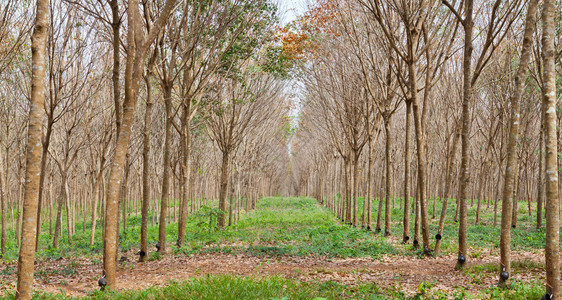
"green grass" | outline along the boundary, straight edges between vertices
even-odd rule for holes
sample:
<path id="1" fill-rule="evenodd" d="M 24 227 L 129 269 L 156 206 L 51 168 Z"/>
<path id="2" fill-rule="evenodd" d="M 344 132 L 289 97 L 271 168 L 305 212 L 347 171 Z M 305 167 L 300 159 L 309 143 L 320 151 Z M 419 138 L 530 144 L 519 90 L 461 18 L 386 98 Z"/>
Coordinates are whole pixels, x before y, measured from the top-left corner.
<path id="1" fill-rule="evenodd" d="M 139 291 L 127 291 L 117 292 L 107 291 L 103 292 L 97 291 L 88 296 L 73 299 L 179 299 L 207 299 L 211 300 L 260 299 L 280 300 L 287 299 L 392 299 L 383 296 L 379 288 L 372 283 L 350 286 L 331 281 L 325 282 L 302 282 L 277 276 L 260 278 L 256 277 L 241 277 L 222 275 L 224 276 L 205 276 L 181 282 L 171 282 L 167 287 L 154 287 Z M 60 294 L 36 293 L 33 299 L 71 299 Z M 14 295 L 7 295 L 4 299 L 13 299 Z"/>
<path id="2" fill-rule="evenodd" d="M 492 288 L 486 289 L 475 295 L 468 294 L 460 287 L 451 295 L 434 288 L 437 282 L 421 282 L 418 287 L 417 294 L 412 297 L 406 296 L 398 286 L 383 290 L 374 283 L 366 283 L 355 285 L 346 285 L 332 281 L 321 282 L 317 281 L 304 282 L 277 276 L 265 277 L 240 277 L 229 275 L 199 277 L 180 282 L 176 281 L 170 282 L 166 287 L 153 287 L 143 290 L 132 290 L 115 292 L 108 290 L 104 292 L 96 291 L 84 297 L 70 297 L 60 294 L 53 294 L 35 291 L 33 299 L 55 300 L 62 299 L 129 299 L 133 300 L 150 299 L 204 299 L 208 300 L 253 299 L 283 300 L 296 299 L 370 299 L 374 300 L 381 299 L 490 299 L 498 300 L 503 299 L 538 299 L 542 296 L 544 289 L 542 284 L 537 280 L 525 283 L 518 281 L 512 282 L 508 289 Z M 0 299 L 14 299 L 14 293 L 2 296 Z"/>
<path id="3" fill-rule="evenodd" d="M 476 217 L 476 201 L 468 200 L 468 215 L 467 244 L 478 251 L 469 254 L 474 258 L 479 256 L 480 250 L 485 249 L 499 248 L 501 228 L 501 200 L 498 204 L 497 223 L 494 227 L 494 219 L 493 202 L 488 206 L 487 202 L 482 201 L 480 221 L 479 225 L 475 225 Z M 545 241 L 544 216 L 543 211 L 543 227 L 536 230 L 536 203 L 532 203 L 532 216 L 529 218 L 526 201 L 518 201 L 518 227 L 511 229 L 511 250 L 526 250 L 543 249 Z M 454 221 L 456 206 L 455 199 L 450 199 L 448 203 L 444 229 L 442 236 L 441 253 L 446 254 L 456 253 L 458 248 L 458 223 Z M 441 212 L 442 202 L 439 198 L 436 202 L 435 217 L 432 219 L 433 199 L 428 199 L 428 205 L 430 241 L 433 246 L 438 228 L 439 217 Z M 394 206 L 391 210 L 392 227 L 391 234 L 395 236 L 402 236 L 403 228 L 403 211 L 400 207 L 401 198 L 396 198 Z M 375 228 L 378 208 L 378 199 L 372 203 L 372 227 Z M 414 214 L 410 212 L 410 238 L 412 243 L 414 234 Z M 361 220 L 362 213 L 363 198 L 359 198 L 358 207 L 358 220 Z M 382 226 L 384 232 L 384 204 L 383 206 Z M 416 254 L 414 251 L 409 253 Z"/>
<path id="4" fill-rule="evenodd" d="M 186 250 L 192 253 L 193 251 L 238 253 L 244 252 L 256 255 L 310 255 L 336 257 L 351 257 L 368 256 L 377 257 L 385 253 L 396 253 L 396 250 L 381 237 L 369 232 L 347 226 L 339 223 L 330 211 L 317 205 L 316 200 L 309 198 L 266 198 L 259 201 L 255 210 L 245 215 L 239 223 L 223 231 L 216 231 L 208 232 L 188 227 L 189 237 L 186 236 L 189 246 Z M 247 246 L 231 246 L 241 242 Z"/>
<path id="5" fill-rule="evenodd" d="M 89 244 L 90 237 L 91 221 L 87 221 L 85 231 L 83 230 L 84 224 L 81 217 L 76 219 L 75 232 L 70 243 L 68 241 L 66 216 L 63 212 L 62 231 L 62 235 L 59 237 L 57 249 L 52 247 L 53 236 L 49 234 L 49 224 L 43 220 L 43 224 L 41 232 L 39 236 L 39 244 L 36 258 L 40 260 L 49 259 L 56 259 L 62 257 L 67 258 L 90 257 L 101 255 L 103 251 L 102 228 L 102 224 L 98 219 L 94 242 L 93 246 Z M 120 249 L 125 251 L 134 247 L 138 247 L 140 236 L 140 224 L 141 220 L 140 216 L 131 216 L 127 218 L 128 225 L 128 229 L 125 233 L 120 226 L 119 243 Z M 6 252 L 2 259 L 9 261 L 17 260 L 19 253 L 19 249 L 15 239 L 15 231 L 8 227 L 7 234 L 7 243 Z M 156 242 L 158 235 L 158 227 L 156 223 L 156 226 L 148 226 L 148 234 L 149 242 Z M 177 231 L 177 224 L 174 231 L 170 223 L 167 235 L 170 240 L 173 238 L 172 233 Z M 149 215 L 149 220 L 153 216 Z M 53 221 L 53 231 L 55 226 Z"/>
<path id="6" fill-rule="evenodd" d="M 366 231 L 341 224 L 329 210 L 319 206 L 313 198 L 288 198 L 273 197 L 261 199 L 257 204 L 256 210 L 243 214 L 238 223 L 223 230 L 216 229 L 216 209 L 204 207 L 197 213 L 189 215 L 187 220 L 185 242 L 182 248 L 178 249 L 175 245 L 178 230 L 177 223 L 167 224 L 167 245 L 173 252 L 186 254 L 219 252 L 224 253 L 246 253 L 260 256 L 299 255 L 307 255 L 337 257 L 357 257 L 366 256 L 377 257 L 386 253 L 396 253 L 395 249 L 382 237 Z M 102 231 L 101 225 L 97 226 L 94 246 L 89 244 L 91 222 L 86 222 L 86 232 L 82 230 L 84 224 L 77 221 L 75 233 L 70 244 L 67 238 L 66 222 L 63 220 L 63 234 L 59 241 L 58 249 L 51 247 L 52 239 L 45 224 L 39 239 L 38 259 L 47 259 L 89 257 L 99 257 L 103 250 Z M 128 220 L 128 228 L 126 232 L 121 229 L 119 236 L 119 247 L 122 252 L 139 248 L 141 216 L 130 216 Z M 3 260 L 10 261 L 17 260 L 18 252 L 13 231 L 9 230 L 7 250 Z M 151 227 L 149 221 L 148 232 L 149 244 L 154 245 L 158 239 L 158 223 Z"/>
<path id="7" fill-rule="evenodd" d="M 545 292 L 544 283 L 538 280 L 534 280 L 530 282 L 526 282 L 518 281 L 511 280 L 508 288 L 506 289 L 495 287 L 482 291 L 476 299 L 483 299 L 506 300 L 533 299 L 541 299 Z"/>
<path id="8" fill-rule="evenodd" d="M 217 230 L 214 221 L 208 221 L 216 209 L 204 208 L 197 213 L 188 216 L 185 245 L 179 250 L 174 246 L 177 235 L 177 223 L 167 224 L 167 243 L 173 251 L 189 254 L 202 252 L 245 253 L 256 255 L 314 255 L 336 257 L 380 256 L 385 253 L 397 253 L 396 249 L 386 242 L 386 239 L 372 233 L 342 225 L 330 211 L 317 205 L 313 198 L 286 198 L 272 197 L 259 200 L 256 210 L 243 214 L 239 223 L 224 230 Z M 39 240 L 38 259 L 90 257 L 98 257 L 102 254 L 101 224 L 97 227 L 94 245 L 89 246 L 89 234 L 90 222 L 86 221 L 86 230 L 83 234 L 84 223 L 77 220 L 76 229 L 71 244 L 67 239 L 65 221 L 63 219 L 63 234 L 59 241 L 59 248 L 51 248 L 52 238 L 48 233 L 48 226 L 44 224 Z M 493 226 L 493 204 L 488 207 L 486 203 L 482 202 L 481 221 L 479 225 L 474 225 L 475 219 L 476 205 L 471 206 L 469 200 L 468 245 L 474 249 L 469 255 L 473 258 L 479 258 L 482 249 L 498 248 L 500 235 L 499 216 L 497 225 Z M 518 228 L 512 229 L 512 250 L 525 250 L 540 249 L 544 248 L 545 234 L 544 228 L 536 229 L 534 211 L 532 217 L 527 216 L 527 202 L 519 202 Z M 441 248 L 443 254 L 457 253 L 458 223 L 454 223 L 455 201 L 450 199 Z M 140 216 L 130 216 L 128 220 L 128 231 L 119 233 L 119 250 L 139 249 Z M 401 236 L 403 228 L 399 197 L 392 211 L 392 221 L 391 235 Z M 6 262 L 17 260 L 18 251 L 13 230 L 8 230 L 7 251 L 3 258 Z M 431 244 L 437 231 L 438 220 L 441 208 L 441 202 L 438 198 L 436 207 L 435 218 L 429 221 Z M 158 238 L 158 224 L 148 227 L 148 239 L 150 244 L 155 244 Z M 373 221 L 375 221 L 379 202 L 375 201 L 373 205 Z M 358 220 L 361 220 L 363 198 L 359 198 L 359 213 Z M 413 227 L 414 215 L 410 213 L 411 221 L 411 229 L 410 236 L 413 242 Z M 431 218 L 433 200 L 429 198 L 429 214 Z M 405 255 L 417 255 L 416 251 L 406 251 Z M 215 203 L 211 203 L 210 207 L 216 207 Z M 498 212 L 502 211 L 499 203 Z"/>
<path id="9" fill-rule="evenodd" d="M 188 216 L 185 245 L 180 250 L 174 246 L 177 235 L 177 223 L 167 224 L 167 237 L 168 245 L 173 251 L 187 254 L 220 252 L 227 253 L 246 253 L 254 255 L 311 255 L 335 257 L 353 257 L 368 256 L 377 257 L 385 253 L 399 252 L 381 236 L 341 224 L 332 213 L 325 208 L 319 207 L 313 198 L 285 198 L 274 197 L 261 199 L 258 203 L 256 210 L 243 214 L 239 223 L 224 230 L 218 230 L 215 225 L 216 219 L 210 220 L 216 209 L 203 207 L 199 212 Z M 90 257 L 98 257 L 102 254 L 101 224 L 97 228 L 94 246 L 89 246 L 89 234 L 90 222 L 86 221 L 86 230 L 83 234 L 84 223 L 78 221 L 71 244 L 67 239 L 65 222 L 63 219 L 63 232 L 58 248 L 51 248 L 52 238 L 45 223 L 39 239 L 38 259 Z M 474 225 L 476 206 L 469 201 L 468 220 L 468 245 L 475 250 L 469 254 L 471 258 L 478 258 L 484 249 L 498 248 L 500 236 L 499 215 L 497 226 L 493 225 L 493 204 L 489 206 L 483 200 L 480 225 Z M 540 249 L 544 248 L 545 234 L 544 227 L 536 230 L 534 211 L 532 217 L 528 216 L 526 202 L 519 202 L 518 228 L 512 229 L 512 251 Z M 455 201 L 450 199 L 441 248 L 443 254 L 457 253 L 458 223 L 453 222 L 455 211 Z M 128 229 L 125 233 L 121 228 L 119 239 L 120 250 L 138 249 L 140 232 L 140 216 L 130 216 L 128 220 Z M 391 235 L 401 236 L 403 228 L 399 197 L 392 211 L 392 222 Z M 7 252 L 3 258 L 6 262 L 17 260 L 18 253 L 13 230 L 8 230 L 8 239 Z M 429 224 L 431 243 L 434 244 L 434 236 L 437 232 L 438 220 L 441 208 L 441 200 L 437 199 L 435 218 L 431 219 Z M 158 238 L 158 225 L 148 227 L 148 239 L 150 244 L 155 244 Z M 373 221 L 375 221 L 379 202 L 375 201 L 373 205 Z M 410 237 L 413 242 L 413 227 L 414 215 L 410 213 L 411 221 Z M 358 208 L 360 221 L 363 202 L 363 198 L 359 198 Z M 429 199 L 429 215 L 432 215 L 432 199 Z M 405 251 L 405 255 L 417 255 L 417 251 Z M 497 211 L 502 211 L 500 203 Z"/>

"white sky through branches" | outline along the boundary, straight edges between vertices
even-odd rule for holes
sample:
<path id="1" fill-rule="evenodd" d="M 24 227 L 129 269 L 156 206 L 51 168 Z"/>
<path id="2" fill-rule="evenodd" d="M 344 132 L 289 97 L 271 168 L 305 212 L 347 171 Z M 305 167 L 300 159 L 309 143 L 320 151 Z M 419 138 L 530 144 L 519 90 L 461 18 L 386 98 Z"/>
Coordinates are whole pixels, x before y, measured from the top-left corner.
<path id="1" fill-rule="evenodd" d="M 277 0 L 278 5 L 282 24 L 286 24 L 296 19 L 297 16 L 305 12 L 307 6 L 310 2 L 310 0 Z"/>

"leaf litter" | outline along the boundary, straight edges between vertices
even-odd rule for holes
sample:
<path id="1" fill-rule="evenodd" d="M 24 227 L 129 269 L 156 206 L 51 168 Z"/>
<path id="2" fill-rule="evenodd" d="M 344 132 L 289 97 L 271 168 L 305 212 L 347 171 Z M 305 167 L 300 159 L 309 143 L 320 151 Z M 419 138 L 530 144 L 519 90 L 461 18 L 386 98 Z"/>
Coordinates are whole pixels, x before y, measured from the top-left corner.
<path id="1" fill-rule="evenodd" d="M 455 271 L 456 255 L 446 255 L 435 258 L 397 255 L 385 255 L 381 258 L 347 258 L 343 259 L 309 256 L 253 256 L 246 254 L 229 254 L 215 253 L 184 255 L 166 255 L 162 259 L 140 263 L 132 251 L 126 254 L 128 259 L 119 264 L 118 276 L 116 290 L 140 290 L 155 286 L 164 286 L 173 281 L 181 281 L 196 277 L 210 275 L 227 275 L 264 277 L 276 275 L 302 281 L 332 281 L 348 285 L 364 283 L 375 283 L 382 289 L 398 289 L 409 295 L 415 295 L 421 282 L 432 283 L 432 289 L 451 294 L 460 289 L 470 293 L 476 293 L 492 286 L 497 282 L 498 273 L 491 271 L 476 272 Z M 34 289 L 52 293 L 60 293 L 70 296 L 84 296 L 97 289 L 97 281 L 101 275 L 102 265 L 100 259 L 78 258 L 39 261 L 36 265 Z M 15 289 L 16 265 L 12 263 L 2 265 L 0 272 L 0 295 L 7 291 Z M 492 250 L 480 254 L 480 258 L 470 258 L 464 270 L 482 265 L 499 264 L 499 255 Z M 540 250 L 533 252 L 513 252 L 513 261 L 531 262 L 531 267 L 544 264 L 544 256 Z M 532 268 L 523 272 L 513 272 L 511 279 L 526 281 L 544 277 L 542 268 Z"/>

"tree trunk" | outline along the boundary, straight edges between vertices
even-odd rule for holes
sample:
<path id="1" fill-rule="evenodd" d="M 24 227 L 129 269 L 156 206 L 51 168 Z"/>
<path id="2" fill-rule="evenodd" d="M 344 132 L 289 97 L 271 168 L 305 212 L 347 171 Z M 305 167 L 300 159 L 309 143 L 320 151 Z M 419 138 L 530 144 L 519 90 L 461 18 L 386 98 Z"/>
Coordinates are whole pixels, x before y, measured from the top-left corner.
<path id="1" fill-rule="evenodd" d="M 37 220 L 38 200 L 39 189 L 38 185 L 40 169 L 42 128 L 44 113 L 44 105 L 46 49 L 47 36 L 49 23 L 49 0 L 37 0 L 35 26 L 31 37 L 32 63 L 31 96 L 29 116 L 25 179 L 25 188 L 23 200 L 23 211 L 22 240 L 19 254 L 18 267 L 16 299 L 31 299 L 32 294 L 35 254 L 35 241 Z"/>
<path id="2" fill-rule="evenodd" d="M 467 207 L 466 200 L 468 197 L 468 190 L 470 178 L 469 169 L 469 149 L 470 145 L 469 141 L 470 127 L 470 105 L 472 97 L 471 72 L 473 44 L 473 0 L 465 0 L 465 17 L 463 23 L 465 34 L 464 38 L 463 71 L 463 88 L 462 111 L 461 151 L 461 169 L 459 189 L 459 227 L 458 240 L 459 246 L 457 263 L 455 269 L 462 269 L 467 260 L 467 246 L 466 242 L 467 234 Z"/>
<path id="3" fill-rule="evenodd" d="M 358 184 L 359 180 L 358 179 L 358 171 L 359 155 L 360 155 L 359 151 L 358 151 L 354 149 L 351 152 L 353 156 L 353 167 L 352 182 L 353 182 L 351 195 L 353 199 L 353 226 L 355 227 L 357 226 L 358 200 L 359 189 Z"/>
<path id="4" fill-rule="evenodd" d="M 392 168 L 393 170 L 392 161 L 392 155 L 391 150 L 392 150 L 391 123 L 391 117 L 390 113 L 386 112 L 383 115 L 386 139 L 385 142 L 385 152 L 386 172 L 385 195 L 385 231 L 384 235 L 388 237 L 391 233 L 391 211 L 390 200 L 392 193 Z"/>
<path id="5" fill-rule="evenodd" d="M 344 170 L 343 170 L 345 177 L 345 223 L 349 225 L 353 224 L 352 223 L 352 208 L 351 191 L 350 193 L 352 182 L 351 184 L 352 179 L 350 175 L 350 171 L 349 154 L 344 158 Z"/>
<path id="6" fill-rule="evenodd" d="M 513 193 L 512 198 L 512 206 L 511 215 L 512 213 L 511 222 L 511 227 L 515 229 L 517 225 L 518 205 L 520 185 L 520 175 L 521 169 L 519 165 L 516 169 L 514 181 L 512 189 Z M 517 162 L 516 165 L 517 167 Z"/>
<path id="7" fill-rule="evenodd" d="M 226 220 L 227 206 L 226 198 L 228 183 L 228 168 L 230 160 L 230 154 L 229 150 L 222 151 L 222 155 L 221 174 L 220 179 L 219 202 L 219 208 L 222 212 L 218 219 L 218 225 L 220 228 L 224 228 L 226 224 Z"/>
<path id="8" fill-rule="evenodd" d="M 52 116 L 53 112 L 51 114 L 48 118 L 46 127 L 45 138 L 42 142 L 41 173 L 40 171 L 39 184 L 38 205 L 37 220 L 36 250 L 36 252 L 39 245 L 39 240 L 41 225 L 41 213 L 42 207 L 43 189 L 46 170 L 46 164 L 48 156 L 48 149 L 50 144 L 50 140 L 52 132 L 52 128 L 54 123 L 54 120 Z"/>
<path id="9" fill-rule="evenodd" d="M 375 193 L 373 193 L 373 189 L 375 185 L 372 181 L 373 181 L 373 168 L 372 163 L 374 155 L 374 145 L 369 142 L 370 146 L 369 147 L 368 178 L 367 211 L 367 217 L 366 226 L 367 230 L 371 231 L 372 219 L 372 198 L 374 197 Z"/>
<path id="10" fill-rule="evenodd" d="M 380 131 L 377 131 L 377 136 L 373 139 L 371 135 L 369 137 L 369 142 L 368 140 L 369 146 L 368 166 L 367 175 L 367 199 L 363 200 L 368 202 L 366 203 L 364 201 L 364 208 L 366 205 L 366 209 L 364 209 L 364 214 L 366 214 L 365 218 L 366 218 L 366 225 L 367 230 L 371 231 L 371 225 L 372 203 L 372 196 L 374 195 L 373 191 L 373 187 L 375 186 L 372 182 L 373 178 L 372 173 L 373 175 L 373 160 L 374 154 L 375 144 L 378 139 L 378 135 Z"/>
<path id="11" fill-rule="evenodd" d="M 115 114 L 116 133 L 118 138 L 121 128 L 121 114 L 122 116 L 120 97 L 121 99 L 120 80 L 120 45 L 121 39 L 120 35 L 121 19 L 120 13 L 119 11 L 118 0 L 109 0 L 109 4 L 112 12 L 112 34 L 113 57 L 112 80 L 113 95 Z"/>
<path id="12" fill-rule="evenodd" d="M 121 224 L 122 222 L 123 233 L 126 234 L 127 226 L 127 218 L 126 214 L 127 210 L 127 189 L 129 177 L 130 165 L 130 156 L 128 153 L 127 156 L 125 164 L 124 176 L 121 187 L 120 194 L 120 205 L 122 209 L 121 211 L 122 213 Z M 118 239 L 118 234 L 116 238 Z"/>
<path id="13" fill-rule="evenodd" d="M 406 103 L 406 120 L 404 138 L 405 138 L 404 159 L 404 202 L 403 213 L 404 211 L 403 220 L 403 243 L 407 243 L 410 239 L 409 235 L 410 225 L 410 164 L 410 135 L 411 117 L 411 113 L 412 103 L 408 100 Z"/>
<path id="14" fill-rule="evenodd" d="M 542 120 L 544 120 L 544 116 L 542 116 L 540 131 L 539 146 L 539 155 L 538 159 L 539 161 L 538 180 L 537 203 L 536 229 L 542 228 L 542 221 L 544 190 L 544 182 L 543 178 L 544 166 L 544 123 Z"/>
<path id="15" fill-rule="evenodd" d="M 0 241 L 0 253 L 2 258 L 5 254 L 6 252 L 6 238 L 7 218 L 7 201 L 6 197 L 7 197 L 6 193 L 7 189 L 7 182 L 5 185 L 2 181 L 2 177 L 0 174 L 0 200 L 1 217 L 2 221 L 1 225 L 2 227 Z"/>
<path id="16" fill-rule="evenodd" d="M 147 71 L 144 77 L 147 95 L 144 120 L 143 137 L 143 147 L 142 158 L 143 162 L 142 177 L 142 188 L 141 223 L 141 236 L 139 261 L 144 262 L 148 256 L 148 245 L 147 236 L 148 216 L 151 192 L 150 187 L 150 136 L 152 119 L 153 97 L 152 82 L 153 68 L 156 55 L 153 55 L 149 60 Z"/>
<path id="17" fill-rule="evenodd" d="M 86 188 L 84 188 L 83 192 L 81 196 L 81 197 L 83 201 L 81 202 L 82 208 L 82 213 L 83 211 L 82 218 L 83 225 L 82 228 L 82 234 L 85 235 L 86 231 L 86 226 L 88 211 L 87 212 L 88 206 L 88 199 L 89 197 L 91 200 L 92 195 L 87 192 Z"/>
<path id="18" fill-rule="evenodd" d="M 494 215 L 493 226 L 495 227 L 497 224 L 497 212 L 498 206 L 499 190 L 501 189 L 497 188 L 496 191 L 494 199 Z M 501 181 L 501 176 L 498 176 L 498 181 L 497 185 L 499 188 Z M 500 168 L 501 170 L 501 167 Z"/>
<path id="19" fill-rule="evenodd" d="M 482 168 L 484 169 L 480 175 L 479 187 L 478 198 L 476 213 L 475 225 L 478 225 L 480 223 L 481 211 L 481 201 L 484 197 L 485 192 L 486 194 L 486 189 L 488 181 L 487 182 L 488 173 L 490 170 L 490 165 L 491 165 L 488 159 L 486 159 L 485 164 Z M 487 158 L 487 153 L 486 156 Z M 489 199 L 488 202 L 489 204 Z"/>
<path id="20" fill-rule="evenodd" d="M 488 171 L 487 166 L 483 166 L 483 171 L 480 175 L 479 186 L 477 203 L 476 214 L 475 225 L 478 225 L 480 222 L 481 204 L 481 200 L 483 197 L 483 195 L 486 183 L 485 179 Z"/>
<path id="21" fill-rule="evenodd" d="M 379 195 L 379 202 L 377 214 L 377 219 L 375 232 L 377 233 L 381 231 L 381 221 L 382 217 L 383 201 L 383 195 L 382 190 L 383 182 L 387 182 L 385 180 L 385 176 L 382 176 L 381 179 L 380 188 L 377 194 Z"/>
<path id="22" fill-rule="evenodd" d="M 52 221 L 53 201 L 54 196 L 53 198 L 52 178 L 52 174 L 51 177 L 49 181 L 49 189 L 48 187 L 49 193 L 48 192 L 49 197 L 48 199 L 49 211 L 49 235 L 52 235 L 53 231 L 52 230 Z M 21 184 L 19 184 L 18 193 L 19 196 L 21 193 Z"/>
<path id="23" fill-rule="evenodd" d="M 538 0 L 529 1 L 525 27 L 521 58 L 515 78 L 513 93 L 511 97 L 511 115 L 509 137 L 507 151 L 507 158 L 502 199 L 501 233 L 500 240 L 500 268 L 499 285 L 504 287 L 511 271 L 511 250 L 510 246 L 511 240 L 511 231 L 510 224 L 516 226 L 517 210 L 517 205 L 513 205 L 514 186 L 517 178 L 516 169 L 518 165 L 517 148 L 519 141 L 520 107 L 520 103 L 526 77 L 525 74 L 530 60 L 532 41 L 536 19 L 536 11 Z"/>
<path id="24" fill-rule="evenodd" d="M 98 202 L 99 199 L 101 194 L 100 191 L 101 187 L 100 186 L 101 176 L 103 176 L 103 172 L 100 172 L 99 176 L 96 180 L 94 187 L 94 190 L 92 202 L 92 219 L 90 237 L 90 246 L 93 246 L 95 239 L 95 234 L 97 218 Z"/>
<path id="25" fill-rule="evenodd" d="M 370 169 L 372 166 L 371 158 L 369 156 L 367 166 L 367 187 L 365 192 L 366 192 L 363 200 L 362 207 L 361 224 L 361 228 L 365 229 L 366 228 L 366 224 L 367 204 L 368 203 L 370 196 L 370 182 L 371 178 Z"/>
<path id="26" fill-rule="evenodd" d="M 67 225 L 68 230 L 67 233 L 68 243 L 70 246 L 73 232 L 73 225 L 72 218 L 74 214 L 73 214 L 70 196 L 69 194 L 68 181 L 67 171 L 65 169 L 64 176 L 64 180 L 63 178 L 64 183 L 61 187 L 64 191 L 64 204 L 66 205 Z"/>
<path id="27" fill-rule="evenodd" d="M 160 246 L 159 252 L 163 254 L 166 253 L 166 219 L 167 215 L 170 181 L 170 153 L 172 118 L 172 86 L 168 85 L 164 85 L 163 89 L 164 91 L 164 97 L 166 114 L 165 131 L 164 151 L 163 158 L 161 201 L 159 223 L 159 239 L 158 239 Z"/>
<path id="28" fill-rule="evenodd" d="M 232 174 L 230 177 L 229 201 L 228 218 L 228 226 L 232 226 L 233 225 L 234 199 L 235 195 L 234 176 L 234 169 L 233 171 L 231 166 L 231 172 L 228 173 Z"/>
<path id="29" fill-rule="evenodd" d="M 66 177 L 65 175 L 61 175 L 61 180 L 62 180 L 58 198 L 57 213 L 56 218 L 55 229 L 53 237 L 53 248 L 58 248 L 58 239 L 60 235 L 61 237 L 62 227 L 62 209 L 65 204 L 66 200 L 66 190 L 64 186 L 66 185 Z"/>
<path id="30" fill-rule="evenodd" d="M 417 172 L 418 178 L 418 186 L 419 208 L 421 220 L 421 227 L 423 243 L 424 254 L 429 255 L 429 236 L 428 213 L 427 209 L 425 176 L 426 172 L 426 162 L 425 141 L 420 112 L 418 96 L 417 77 L 417 69 L 415 63 L 408 63 L 411 99 L 412 99 L 412 111 L 415 125 L 418 168 Z"/>
<path id="31" fill-rule="evenodd" d="M 415 211 L 414 209 L 415 216 L 414 233 L 414 237 L 413 246 L 416 248 L 420 247 L 419 246 L 419 242 L 420 222 L 420 197 L 419 184 L 416 184 L 415 189 Z"/>
<path id="32" fill-rule="evenodd" d="M 15 222 L 14 227 L 15 225 L 15 230 L 16 242 L 19 247 L 21 240 L 22 227 L 21 229 L 22 221 L 22 213 L 23 197 L 18 197 L 15 202 L 16 215 L 13 219 Z M 13 213 L 13 208 L 12 211 Z"/>
<path id="33" fill-rule="evenodd" d="M 111 166 L 107 191 L 104 226 L 105 230 L 104 243 L 104 262 L 103 266 L 106 272 L 106 278 L 109 286 L 113 286 L 116 282 L 116 266 L 117 244 L 116 236 L 118 217 L 118 201 L 125 160 L 128 149 L 134 117 L 135 110 L 138 97 L 139 83 L 141 77 L 144 64 L 144 60 L 149 47 L 155 39 L 161 28 L 165 23 L 174 4 L 175 0 L 167 0 L 163 9 L 154 26 L 149 32 L 147 37 L 144 36 L 140 27 L 140 15 L 138 11 L 138 0 L 129 1 L 127 18 L 129 27 L 127 37 L 127 58 L 125 72 L 125 98 L 123 104 L 122 122 L 115 150 L 115 154 Z"/>
<path id="34" fill-rule="evenodd" d="M 546 152 L 545 159 L 546 181 L 546 201 L 545 205 L 546 213 L 546 236 L 545 253 L 546 275 L 546 293 L 552 295 L 551 299 L 560 300 L 560 276 L 559 253 L 559 217 L 560 213 L 558 189 L 557 139 L 556 90 L 555 48 L 554 49 L 555 29 L 554 19 L 555 9 L 555 0 L 545 0 L 543 4 L 542 20 L 543 22 L 543 34 L 541 42 L 543 51 L 543 101 L 545 133 L 545 140 Z"/>

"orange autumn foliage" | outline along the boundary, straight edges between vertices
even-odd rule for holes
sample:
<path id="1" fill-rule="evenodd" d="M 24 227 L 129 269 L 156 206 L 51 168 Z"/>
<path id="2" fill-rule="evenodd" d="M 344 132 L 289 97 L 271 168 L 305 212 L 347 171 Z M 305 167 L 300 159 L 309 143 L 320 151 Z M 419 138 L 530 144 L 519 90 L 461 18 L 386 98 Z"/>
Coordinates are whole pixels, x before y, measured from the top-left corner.
<path id="1" fill-rule="evenodd" d="M 309 8 L 307 12 L 297 20 L 280 30 L 280 40 L 283 46 L 283 53 L 287 58 L 296 60 L 311 59 L 316 59 L 322 51 L 322 46 L 318 39 L 329 37 L 339 37 L 340 35 L 335 28 L 337 28 L 337 7 L 329 0 L 320 0 Z"/>

